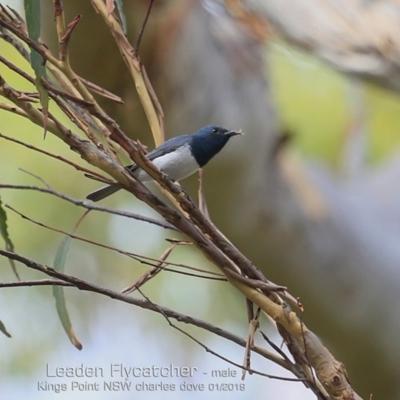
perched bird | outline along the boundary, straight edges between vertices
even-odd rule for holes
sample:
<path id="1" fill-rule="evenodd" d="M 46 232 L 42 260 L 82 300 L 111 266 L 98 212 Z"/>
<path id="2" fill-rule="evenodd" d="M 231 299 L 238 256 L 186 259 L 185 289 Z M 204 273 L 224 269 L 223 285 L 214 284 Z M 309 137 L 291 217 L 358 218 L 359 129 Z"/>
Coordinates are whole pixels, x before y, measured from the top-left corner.
<path id="1" fill-rule="evenodd" d="M 217 126 L 207 126 L 202 128 L 194 134 L 178 136 L 165 141 L 164 143 L 147 154 L 146 157 L 153 162 L 155 166 L 169 176 L 172 180 L 177 181 L 181 180 L 193 174 L 208 163 L 226 144 L 231 137 L 237 135 L 241 135 L 242 131 L 228 131 L 227 129 Z M 86 198 L 96 202 L 103 199 L 118 191 L 121 187 L 114 185 L 109 185 L 90 193 Z M 135 164 L 126 167 L 136 178 L 142 182 L 148 182 L 153 179 L 144 171 Z"/>

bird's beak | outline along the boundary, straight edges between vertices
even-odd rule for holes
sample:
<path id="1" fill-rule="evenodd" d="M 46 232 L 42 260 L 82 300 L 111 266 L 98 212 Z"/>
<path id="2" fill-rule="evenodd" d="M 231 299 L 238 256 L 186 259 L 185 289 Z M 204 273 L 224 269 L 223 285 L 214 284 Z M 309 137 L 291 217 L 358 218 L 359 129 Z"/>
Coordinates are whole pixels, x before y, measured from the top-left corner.
<path id="1" fill-rule="evenodd" d="M 241 129 L 237 131 L 235 130 L 229 131 L 224 134 L 228 136 L 230 137 L 239 135 L 242 136 L 244 135 L 244 134 Z"/>

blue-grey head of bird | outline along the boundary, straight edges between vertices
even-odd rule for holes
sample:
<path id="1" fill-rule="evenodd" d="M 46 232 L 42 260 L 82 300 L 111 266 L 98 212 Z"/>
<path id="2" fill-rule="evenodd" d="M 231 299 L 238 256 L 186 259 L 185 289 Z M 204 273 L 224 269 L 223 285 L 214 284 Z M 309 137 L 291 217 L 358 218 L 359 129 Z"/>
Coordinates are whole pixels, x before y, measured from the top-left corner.
<path id="1" fill-rule="evenodd" d="M 228 130 L 222 127 L 210 125 L 202 128 L 192 136 L 191 146 L 192 153 L 201 168 L 204 166 L 224 147 L 231 137 L 242 134 L 241 130 Z"/>

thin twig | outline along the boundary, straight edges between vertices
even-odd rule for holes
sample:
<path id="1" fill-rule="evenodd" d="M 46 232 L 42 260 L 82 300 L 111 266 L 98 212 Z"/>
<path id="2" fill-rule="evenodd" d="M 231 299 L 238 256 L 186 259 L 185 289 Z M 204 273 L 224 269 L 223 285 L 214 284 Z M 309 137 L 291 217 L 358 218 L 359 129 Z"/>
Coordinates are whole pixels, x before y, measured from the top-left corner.
<path id="1" fill-rule="evenodd" d="M 51 190 L 51 187 L 44 179 L 37 175 L 33 173 L 22 168 L 19 168 L 19 170 L 35 178 L 44 184 L 47 188 Z"/>
<path id="2" fill-rule="evenodd" d="M 22 218 L 39 226 L 57 233 L 68 236 L 73 239 L 77 240 L 121 254 L 134 259 L 142 264 L 167 271 L 198 278 L 216 280 L 226 282 L 226 279 L 220 274 L 211 271 L 207 271 L 187 265 L 170 262 L 165 260 L 161 260 L 122 250 L 118 248 L 100 243 L 74 234 L 63 230 L 54 228 L 43 223 L 35 220 L 25 215 L 6 203 L 5 207 L 11 210 L 17 214 Z M 212 275 L 213 276 L 202 275 L 169 269 L 164 267 L 159 266 L 160 262 L 166 265 L 178 267 L 203 273 L 204 274 Z"/>
<path id="3" fill-rule="evenodd" d="M 20 262 L 30 268 L 41 272 L 70 284 L 80 290 L 101 294 L 112 299 L 120 301 L 159 313 L 183 323 L 189 324 L 205 330 L 239 345 L 245 347 L 247 342 L 243 339 L 231 333 L 202 320 L 188 316 L 162 306 L 153 303 L 145 299 L 140 299 L 119 293 L 80 279 L 73 276 L 61 273 L 56 271 L 52 268 L 35 262 L 22 256 L 6 250 L 0 249 L 0 255 L 14 260 Z M 256 353 L 270 359 L 270 354 L 261 348 L 255 347 L 252 350 Z M 285 380 L 300 381 L 297 379 L 283 378 Z M 286 368 L 284 364 L 279 363 L 282 367 Z"/>
<path id="4" fill-rule="evenodd" d="M 207 205 L 204 192 L 204 172 L 203 168 L 199 168 L 199 176 L 198 183 L 199 181 L 198 194 L 199 208 L 200 210 L 206 218 L 210 220 L 210 216 Z"/>
<path id="5" fill-rule="evenodd" d="M 67 28 L 64 33 L 59 42 L 59 56 L 61 61 L 65 62 L 69 62 L 68 59 L 68 45 L 74 31 L 82 16 L 81 15 L 77 15 L 71 22 L 72 23 L 68 24 Z"/>
<path id="6" fill-rule="evenodd" d="M 0 183 L 0 189 L 32 190 L 53 195 L 57 197 L 67 201 L 78 206 L 85 208 L 89 210 L 94 210 L 108 213 L 134 219 L 141 221 L 146 222 L 159 226 L 163 228 L 172 230 L 179 231 L 178 229 L 171 225 L 165 222 L 160 221 L 134 213 L 121 211 L 113 209 L 108 207 L 100 206 L 88 200 L 76 199 L 60 192 L 58 192 L 53 189 L 49 189 L 31 185 L 16 185 L 6 184 Z"/>
<path id="7" fill-rule="evenodd" d="M 15 143 L 23 146 L 27 148 L 46 155 L 52 158 L 56 159 L 65 163 L 73 167 L 77 170 L 93 175 L 99 178 L 104 182 L 113 183 L 102 175 L 94 171 L 90 170 L 75 163 L 63 157 L 46 151 L 30 144 L 11 137 L 5 135 L 0 132 L 0 138 L 2 138 Z"/>
<path id="8" fill-rule="evenodd" d="M 186 336 L 192 340 L 200 346 L 207 352 L 217 357 L 230 364 L 239 368 L 243 368 L 243 366 L 229 359 L 214 351 L 193 336 L 170 321 L 170 317 L 160 308 L 159 310 L 160 314 L 164 317 L 170 326 Z M 305 379 L 290 378 L 282 377 L 268 374 L 249 368 L 248 367 L 247 371 L 252 374 L 256 374 L 273 379 L 296 382 L 301 382 Z M 139 288 L 138 290 L 145 299 L 151 303 L 158 309 L 158 305 L 152 303 L 150 299 L 146 296 L 144 294 Z"/>
<path id="9" fill-rule="evenodd" d="M 120 291 L 125 294 L 128 294 L 136 290 L 137 290 L 147 282 L 155 277 L 159 273 L 163 270 L 166 265 L 165 261 L 178 244 L 179 243 L 174 243 L 162 254 L 160 258 L 158 263 L 132 284 Z"/>
<path id="10" fill-rule="evenodd" d="M 255 288 L 267 291 L 271 291 L 282 292 L 286 291 L 287 287 L 281 286 L 271 282 L 264 282 L 254 279 L 247 278 L 247 277 L 240 274 L 235 271 L 229 270 L 225 271 L 233 277 L 238 280 L 254 288 Z"/>
<path id="11" fill-rule="evenodd" d="M 62 280 L 58 279 L 42 279 L 38 280 L 19 281 L 15 282 L 1 282 L 0 284 L 0 288 L 22 287 L 44 286 L 51 286 L 58 285 L 56 286 L 76 287 L 72 283 L 66 282 Z"/>
<path id="12" fill-rule="evenodd" d="M 245 351 L 243 365 L 242 380 L 246 379 L 245 378 L 246 372 L 248 372 L 251 368 L 250 369 L 251 361 L 251 348 L 254 344 L 254 339 L 255 333 L 259 325 L 260 308 L 258 308 L 257 312 L 254 318 L 250 321 L 249 326 L 247 340 L 247 344 L 245 348 Z"/>
<path id="13" fill-rule="evenodd" d="M 89 89 L 95 93 L 105 98 L 115 102 L 119 104 L 123 104 L 124 103 L 121 97 L 89 81 L 82 77 L 78 77 L 84 85 Z"/>
<path id="14" fill-rule="evenodd" d="M 0 62 L 7 66 L 10 69 L 21 76 L 28 81 L 33 84 L 34 84 L 34 78 L 32 77 L 20 68 L 2 56 L 0 54 Z"/>
<path id="15" fill-rule="evenodd" d="M 147 73 L 146 69 L 144 65 L 141 65 L 141 69 L 144 80 L 144 82 L 153 102 L 153 103 L 158 114 L 158 119 L 160 127 L 162 142 L 166 141 L 165 140 L 164 119 L 164 114 L 160 101 L 159 101 L 155 91 L 147 74 Z M 160 145 L 162 143 L 160 143 L 155 142 L 156 146 Z"/>
<path id="16" fill-rule="evenodd" d="M 148 8 L 143 22 L 136 41 L 134 48 L 135 53 L 138 58 L 140 44 L 141 44 L 142 37 L 144 33 L 145 28 L 150 15 L 151 10 L 154 2 L 154 0 L 150 0 Z"/>
<path id="17" fill-rule="evenodd" d="M 0 28 L 0 38 L 1 38 L 12 45 L 26 61 L 29 61 L 29 54 L 28 52 L 21 42 L 17 40 L 14 36 L 9 34 L 9 33 L 5 28 L 1 27 Z"/>

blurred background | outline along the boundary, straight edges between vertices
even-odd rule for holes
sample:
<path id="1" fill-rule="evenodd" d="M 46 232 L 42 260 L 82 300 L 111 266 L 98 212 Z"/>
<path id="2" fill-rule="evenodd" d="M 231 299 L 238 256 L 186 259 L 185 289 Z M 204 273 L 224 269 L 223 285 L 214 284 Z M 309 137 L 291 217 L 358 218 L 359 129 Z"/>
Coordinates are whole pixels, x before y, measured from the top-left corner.
<path id="1" fill-rule="evenodd" d="M 215 123 L 231 129 L 242 128 L 246 135 L 230 141 L 224 150 L 205 170 L 205 193 L 212 219 L 225 235 L 273 281 L 286 286 L 305 306 L 304 320 L 348 370 L 353 387 L 363 398 L 390 399 L 400 398 L 399 370 L 400 294 L 400 95 L 400 7 L 396 1 L 328 0 L 175 0 L 155 2 L 139 51 L 163 107 L 167 138 L 196 131 L 202 126 Z M 0 337 L 3 352 L 0 376 L 0 398 L 54 399 L 56 393 L 38 389 L 38 383 L 46 381 L 46 364 L 58 367 L 86 365 L 107 368 L 114 362 L 132 366 L 195 366 L 200 372 L 189 382 L 209 384 L 211 370 L 230 367 L 170 327 L 161 316 L 94 295 L 66 289 L 65 294 L 75 331 L 83 346 L 81 353 L 71 346 L 57 318 L 50 288 L 1 289 L 1 318 L 13 338 Z M 74 1 L 64 2 L 68 22 L 78 13 L 83 17 L 70 43 L 72 66 L 79 75 L 123 97 L 123 106 L 100 99 L 101 104 L 129 136 L 153 148 L 153 141 L 134 86 L 109 33 L 89 2 Z M 144 287 L 145 294 L 155 302 L 205 320 L 244 337 L 248 334 L 244 299 L 227 284 L 204 282 L 165 272 Z M 19 168 L 40 176 L 55 189 L 80 199 L 99 186 L 68 166 L 3 140 L 0 144 L 0 181 L 17 184 L 41 184 Z M 77 231 L 82 236 L 133 252 L 158 258 L 168 246 L 165 231 L 138 222 L 92 212 Z M 119 291 L 145 272 L 146 268 L 121 255 L 74 240 L 65 272 Z M 83 212 L 74 206 L 39 193 L 1 190 L 1 201 L 48 225 L 70 231 Z M 51 266 L 62 236 L 28 222 L 9 211 L 9 230 L 18 253 Z M 190 393 L 193 398 L 246 399 L 261 394 L 264 399 L 310 400 L 316 397 L 300 384 L 266 379 L 252 375 L 245 378 L 246 391 Z M 20 119 L 0 110 L 0 132 L 80 162 L 79 158 L 54 137 Z M 180 390 L 173 392 L 72 392 L 76 399 L 187 398 L 187 393 Z M 240 364 L 243 359 L 243 349 L 190 327 L 185 328 L 210 347 Z M 130 41 L 134 43 L 148 7 L 148 1 L 124 2 Z M 156 217 L 152 211 L 126 193 L 118 193 L 103 204 Z M 42 38 L 58 54 L 52 6 L 43 1 Z M 213 268 L 193 249 L 183 247 L 174 252 L 171 260 L 204 268 Z M 29 68 L 10 45 L 0 40 L 0 54 L 24 68 Z M 288 376 L 284 371 L 254 356 L 253 367 L 269 374 Z M 0 73 L 16 89 L 33 90 L 1 64 Z M 3 282 L 14 279 L 6 260 L 0 259 Z M 196 198 L 197 176 L 181 183 Z M 23 280 L 42 277 L 19 267 Z M 21 10 L 21 2 L 1 1 Z M 224 383 L 242 383 L 237 378 L 225 378 Z M 59 399 L 71 398 L 70 392 L 57 394 Z M 271 327 L 265 330 L 280 344 Z M 183 383 L 178 378 L 165 383 Z"/>

